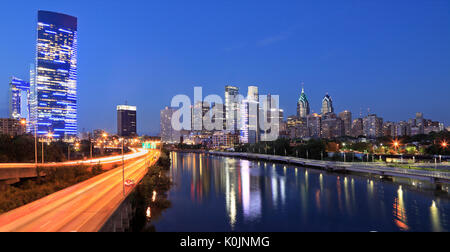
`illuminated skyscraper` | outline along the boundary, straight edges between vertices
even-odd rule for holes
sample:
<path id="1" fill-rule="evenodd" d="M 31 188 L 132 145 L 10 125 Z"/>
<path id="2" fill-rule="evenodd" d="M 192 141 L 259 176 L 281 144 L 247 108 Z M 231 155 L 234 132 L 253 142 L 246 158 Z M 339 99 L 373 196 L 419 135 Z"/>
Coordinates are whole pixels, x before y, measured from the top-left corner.
<path id="1" fill-rule="evenodd" d="M 172 124 L 172 117 L 176 110 L 177 109 L 166 107 L 162 110 L 160 112 L 160 131 L 161 141 L 164 143 L 169 143 L 171 144 L 176 143 L 180 143 L 181 134 L 180 131 L 177 131 L 173 129 Z"/>
<path id="2" fill-rule="evenodd" d="M 327 94 L 326 95 L 323 99 L 322 104 L 322 108 L 321 110 L 322 114 L 334 113 L 334 110 L 332 101 L 331 97 Z"/>
<path id="3" fill-rule="evenodd" d="M 36 63 L 35 68 L 31 72 L 31 88 L 30 92 L 32 97 L 30 98 L 32 127 L 37 124 L 37 131 L 38 135 L 44 135 L 52 131 L 54 138 L 66 138 L 75 137 L 77 133 L 77 18 L 68 15 L 46 11 L 38 11 Z"/>
<path id="4" fill-rule="evenodd" d="M 305 93 L 304 90 L 303 86 L 302 87 L 302 92 L 298 101 L 297 106 L 297 117 L 300 118 L 306 118 L 310 113 L 310 106 Z M 301 84 L 303 85 L 303 83 Z"/>
<path id="5" fill-rule="evenodd" d="M 14 119 L 19 120 L 23 118 L 29 121 L 29 103 L 30 87 L 30 83 L 22 80 L 12 76 L 9 89 L 10 93 L 9 106 L 9 112 L 10 118 Z"/>
<path id="6" fill-rule="evenodd" d="M 240 139 L 241 143 L 247 143 L 254 144 L 258 142 L 259 136 L 259 118 L 258 114 L 259 110 L 259 92 L 258 87 L 254 86 L 249 86 L 248 89 L 247 99 L 243 100 L 240 107 L 241 120 L 240 123 Z"/>
<path id="7" fill-rule="evenodd" d="M 344 132 L 345 136 L 351 136 L 352 128 L 352 114 L 350 111 L 346 110 L 340 113 L 339 114 L 339 118 L 343 121 L 344 125 Z"/>
<path id="8" fill-rule="evenodd" d="M 135 136 L 137 135 L 137 127 L 136 110 L 137 112 L 136 106 L 120 105 L 118 106 L 117 107 L 117 119 L 118 135 L 126 137 Z"/>
<path id="9" fill-rule="evenodd" d="M 227 130 L 236 131 L 238 130 L 238 120 L 240 120 L 239 115 L 240 104 L 239 93 L 239 88 L 232 86 L 226 86 L 225 89 L 225 104 L 226 128 Z"/>

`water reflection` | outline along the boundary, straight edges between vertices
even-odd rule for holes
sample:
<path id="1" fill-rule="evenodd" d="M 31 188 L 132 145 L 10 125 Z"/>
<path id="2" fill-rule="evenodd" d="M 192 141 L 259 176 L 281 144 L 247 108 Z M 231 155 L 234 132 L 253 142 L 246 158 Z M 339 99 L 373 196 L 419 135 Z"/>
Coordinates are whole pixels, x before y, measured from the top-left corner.
<path id="1" fill-rule="evenodd" d="M 154 224 L 159 231 L 369 231 L 449 231 L 449 219 L 450 207 L 448 195 L 436 196 L 434 192 L 415 191 L 397 184 L 363 177 L 334 174 L 321 171 L 275 164 L 204 155 L 173 153 L 172 158 L 172 167 L 170 173 L 175 185 L 168 194 L 173 206 Z"/>
<path id="2" fill-rule="evenodd" d="M 402 230 L 405 231 L 409 230 L 409 228 L 407 224 L 407 218 L 406 211 L 403 198 L 403 193 L 402 186 L 399 186 L 399 188 L 397 192 L 398 196 L 395 200 L 393 207 L 394 220 L 396 225 Z"/>

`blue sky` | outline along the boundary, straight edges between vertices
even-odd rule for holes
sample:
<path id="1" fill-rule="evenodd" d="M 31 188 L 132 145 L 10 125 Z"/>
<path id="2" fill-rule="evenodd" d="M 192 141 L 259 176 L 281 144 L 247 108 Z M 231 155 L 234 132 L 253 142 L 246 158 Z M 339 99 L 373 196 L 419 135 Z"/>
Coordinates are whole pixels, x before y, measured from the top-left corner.
<path id="1" fill-rule="evenodd" d="M 375 0 L 353 1 L 177 1 L 102 1 L 11 1 L 2 4 L 0 12 L 0 28 L 2 32 L 0 43 L 0 116 L 7 116 L 7 89 L 11 74 L 28 80 L 28 67 L 35 55 L 36 18 L 38 9 L 60 12 L 77 16 L 79 24 L 78 84 L 79 100 L 79 130 L 86 129 L 104 128 L 114 133 L 116 129 L 115 105 L 126 102 L 138 106 L 138 133 L 155 134 L 159 132 L 159 112 L 177 94 L 193 95 L 193 86 L 203 86 L 205 94 L 223 94 L 225 84 L 237 85 L 246 91 L 247 85 L 258 85 L 262 93 L 280 94 L 281 105 L 289 115 L 294 114 L 301 87 L 301 81 L 305 81 L 305 89 L 313 110 L 319 112 L 321 100 L 327 91 L 332 97 L 337 111 L 349 109 L 357 116 L 360 110 L 367 114 L 367 109 L 389 120 L 407 120 L 420 110 L 429 118 L 450 124 L 450 2 L 446 0 L 403 0 L 389 1 Z"/>

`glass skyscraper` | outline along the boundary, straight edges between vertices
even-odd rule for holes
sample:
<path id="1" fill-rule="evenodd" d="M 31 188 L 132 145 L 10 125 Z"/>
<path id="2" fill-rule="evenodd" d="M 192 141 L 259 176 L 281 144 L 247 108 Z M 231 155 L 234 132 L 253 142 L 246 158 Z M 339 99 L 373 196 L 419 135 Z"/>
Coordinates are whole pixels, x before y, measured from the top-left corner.
<path id="1" fill-rule="evenodd" d="M 37 125 L 37 131 L 38 135 L 45 135 L 52 131 L 54 138 L 63 138 L 67 139 L 76 136 L 77 132 L 77 18 L 68 15 L 46 11 L 38 11 L 37 40 L 35 68 L 31 70 L 31 98 L 30 96 L 32 126 Z"/>
<path id="2" fill-rule="evenodd" d="M 10 99 L 9 102 L 9 114 L 10 118 L 18 120 L 23 119 L 29 120 L 29 103 L 30 87 L 30 83 L 12 76 L 9 88 Z"/>

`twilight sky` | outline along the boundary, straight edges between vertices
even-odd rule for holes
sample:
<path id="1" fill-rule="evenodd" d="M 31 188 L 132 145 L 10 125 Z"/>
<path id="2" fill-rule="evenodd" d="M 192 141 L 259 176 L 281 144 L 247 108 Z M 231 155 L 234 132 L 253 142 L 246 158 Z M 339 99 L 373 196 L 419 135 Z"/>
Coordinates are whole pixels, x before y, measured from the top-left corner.
<path id="1" fill-rule="evenodd" d="M 78 17 L 78 71 L 79 131 L 100 128 L 116 133 L 116 115 L 115 106 L 126 101 L 131 105 L 138 105 L 138 134 L 157 134 L 159 130 L 159 112 L 177 94 L 193 95 L 193 86 L 203 86 L 205 95 L 212 94 L 223 95 L 225 84 L 236 85 L 246 93 L 248 85 L 258 85 L 262 94 L 278 94 L 287 115 L 295 114 L 302 79 L 313 111 L 319 112 L 321 100 L 327 91 L 332 96 L 337 113 L 347 108 L 357 116 L 361 109 L 365 115 L 368 109 L 387 120 L 407 120 L 420 110 L 428 118 L 450 124 L 450 0 L 402 0 L 326 1 L 318 0 L 304 1 L 224 0 L 220 1 L 184 0 L 139 1 L 135 0 L 119 1 L 94 0 L 61 1 L 51 0 L 25 1 L 17 0 L 1 4 L 0 17 L 0 117 L 6 117 L 8 110 L 8 82 L 11 75 L 29 80 L 29 64 L 34 62 L 37 14 L 38 9 L 60 12 Z"/>

